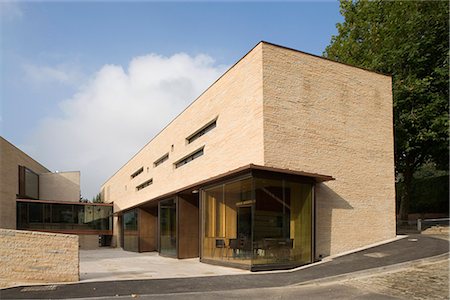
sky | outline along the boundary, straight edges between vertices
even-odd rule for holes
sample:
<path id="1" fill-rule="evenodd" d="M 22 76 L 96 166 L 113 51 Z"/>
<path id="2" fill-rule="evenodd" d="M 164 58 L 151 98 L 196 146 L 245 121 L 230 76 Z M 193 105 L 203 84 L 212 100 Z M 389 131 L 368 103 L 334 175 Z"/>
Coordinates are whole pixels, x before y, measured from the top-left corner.
<path id="1" fill-rule="evenodd" d="M 0 40 L 0 131 L 1 135 L 52 171 L 81 171 L 81 195 L 89 200 L 99 192 L 100 186 L 179 113 L 232 65 L 262 40 L 318 55 L 322 55 L 332 36 L 337 34 L 336 24 L 343 21 L 337 1 L 319 2 L 165 2 L 9 2 L 0 0 L 1 35 Z"/>

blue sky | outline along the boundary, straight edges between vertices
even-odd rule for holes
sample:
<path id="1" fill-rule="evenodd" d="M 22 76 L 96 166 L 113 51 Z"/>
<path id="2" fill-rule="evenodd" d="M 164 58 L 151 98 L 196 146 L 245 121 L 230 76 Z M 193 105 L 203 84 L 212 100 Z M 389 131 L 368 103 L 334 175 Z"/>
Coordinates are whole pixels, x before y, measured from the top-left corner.
<path id="1" fill-rule="evenodd" d="M 282 3 L 256 2 L 207 3 L 203 2 L 172 2 L 168 3 L 146 2 L 121 3 L 51 2 L 1 2 L 1 135 L 53 170 L 82 170 L 82 195 L 90 199 L 98 190 L 100 185 L 148 141 L 155 134 L 223 72 L 261 40 L 267 41 L 319 55 L 329 43 L 332 35 L 338 33 L 334 24 L 344 21 L 339 13 L 339 2 L 286 2 Z M 148 105 L 148 113 L 141 116 L 135 111 L 123 112 L 124 108 L 135 102 Z M 118 87 L 133 80 L 143 85 L 137 90 L 128 86 L 110 95 L 108 86 Z M 124 145 L 113 145 L 112 140 L 144 126 L 133 138 L 124 139 Z M 141 82 L 146 78 L 155 78 L 153 89 Z M 158 81 L 158 74 L 167 79 Z M 171 83 L 168 88 L 165 82 L 170 79 Z M 114 97 L 114 105 L 107 104 Z M 156 107 L 159 113 L 152 115 Z M 161 95 L 154 99 L 152 95 Z"/>

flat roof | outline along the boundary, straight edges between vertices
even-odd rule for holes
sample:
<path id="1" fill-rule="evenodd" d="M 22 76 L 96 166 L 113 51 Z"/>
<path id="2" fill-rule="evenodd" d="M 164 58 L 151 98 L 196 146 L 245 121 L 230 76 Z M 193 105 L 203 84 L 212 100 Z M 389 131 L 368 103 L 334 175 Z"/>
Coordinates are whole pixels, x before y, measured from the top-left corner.
<path id="1" fill-rule="evenodd" d="M 332 176 L 288 169 L 275 168 L 271 167 L 252 164 L 250 164 L 209 178 L 189 185 L 161 195 L 151 199 L 121 210 L 113 213 L 116 215 L 128 210 L 146 205 L 152 203 L 156 203 L 160 200 L 162 200 L 187 191 L 194 190 L 202 186 L 209 185 L 241 175 L 249 173 L 252 171 L 260 171 L 271 172 L 277 174 L 292 175 L 307 178 L 312 180 L 317 183 L 335 180 Z"/>

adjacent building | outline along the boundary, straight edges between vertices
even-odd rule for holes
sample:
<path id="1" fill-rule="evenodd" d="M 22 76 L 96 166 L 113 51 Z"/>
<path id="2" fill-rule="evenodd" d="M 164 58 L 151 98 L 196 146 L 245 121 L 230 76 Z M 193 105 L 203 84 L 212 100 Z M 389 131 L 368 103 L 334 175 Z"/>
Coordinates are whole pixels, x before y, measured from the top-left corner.
<path id="1" fill-rule="evenodd" d="M 0 154 L 1 158 L 0 171 L 0 228 L 29 230 L 75 234 L 80 236 L 80 248 L 94 248 L 99 246 L 99 238 L 107 244 L 112 234 L 112 226 L 111 222 L 112 204 L 97 204 L 80 202 L 80 172 L 52 172 L 2 137 L 0 137 Z"/>
<path id="2" fill-rule="evenodd" d="M 199 257 L 203 262 L 260 270 L 295 267 L 313 262 L 322 258 L 395 237 L 395 203 L 393 125 L 391 77 L 329 60 L 299 51 L 261 41 L 224 74 L 101 186 L 104 201 L 114 204 L 114 244 L 130 251 L 157 251 L 162 255 L 179 258 Z"/>

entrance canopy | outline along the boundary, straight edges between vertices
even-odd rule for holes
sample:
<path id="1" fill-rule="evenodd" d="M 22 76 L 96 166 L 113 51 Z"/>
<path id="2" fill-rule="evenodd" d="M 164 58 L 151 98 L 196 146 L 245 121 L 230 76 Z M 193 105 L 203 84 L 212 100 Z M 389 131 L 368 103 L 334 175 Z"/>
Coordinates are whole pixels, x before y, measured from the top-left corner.
<path id="1" fill-rule="evenodd" d="M 119 211 L 114 212 L 114 215 L 121 215 L 124 211 L 143 206 L 156 206 L 158 201 L 172 197 L 178 194 L 187 194 L 196 193 L 202 187 L 212 185 L 227 179 L 242 175 L 250 174 L 254 175 L 263 174 L 283 175 L 284 178 L 292 176 L 297 178 L 302 177 L 306 182 L 317 183 L 335 180 L 332 176 L 315 173 L 270 167 L 251 164 L 209 178 L 187 186 L 159 196 L 150 200 L 143 202 Z"/>

